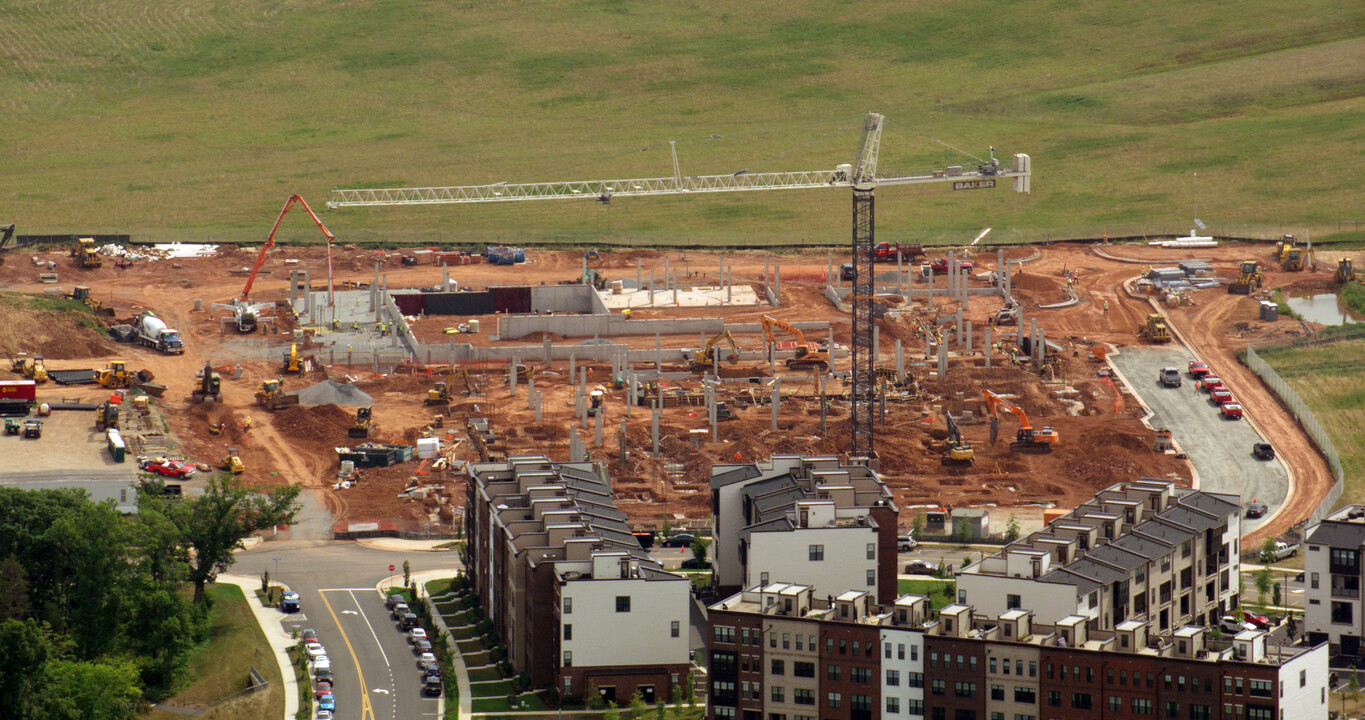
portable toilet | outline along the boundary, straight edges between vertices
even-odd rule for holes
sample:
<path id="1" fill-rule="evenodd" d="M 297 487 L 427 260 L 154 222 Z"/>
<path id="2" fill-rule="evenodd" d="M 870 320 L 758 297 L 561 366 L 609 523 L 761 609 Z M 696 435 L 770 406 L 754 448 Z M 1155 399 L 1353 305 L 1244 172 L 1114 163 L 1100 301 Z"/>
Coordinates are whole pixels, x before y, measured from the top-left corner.
<path id="1" fill-rule="evenodd" d="M 121 463 L 125 461 L 126 453 L 126 446 L 118 430 L 111 428 L 106 431 L 108 448 L 115 462 Z"/>

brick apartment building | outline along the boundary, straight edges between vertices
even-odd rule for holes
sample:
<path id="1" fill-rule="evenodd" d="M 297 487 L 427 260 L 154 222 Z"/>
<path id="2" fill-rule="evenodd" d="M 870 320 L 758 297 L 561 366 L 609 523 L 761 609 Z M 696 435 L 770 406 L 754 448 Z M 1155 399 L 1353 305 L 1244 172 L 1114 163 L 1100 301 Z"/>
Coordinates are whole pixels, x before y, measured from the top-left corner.
<path id="1" fill-rule="evenodd" d="M 835 457 L 778 456 L 761 463 L 714 466 L 710 485 L 715 526 L 713 552 L 716 585 L 723 596 L 779 577 L 796 578 L 826 594 L 839 594 L 851 588 L 868 591 L 879 602 L 892 602 L 896 595 L 898 511 L 888 488 L 875 472 L 862 465 L 844 465 Z"/>
<path id="2" fill-rule="evenodd" d="M 1328 648 L 1324 642 L 1308 647 L 1271 645 L 1264 631 L 1247 631 L 1216 641 L 1206 627 L 1190 625 L 1159 633 L 1151 620 L 1127 619 L 1111 630 L 1093 629 L 1090 617 L 1072 614 L 1049 624 L 1039 623 L 1030 609 L 1013 608 L 997 616 L 980 614 L 971 605 L 953 604 L 933 613 L 928 598 L 907 594 L 889 605 L 876 605 L 865 591 L 849 591 L 831 601 L 804 584 L 774 583 L 735 594 L 710 607 L 708 642 L 712 666 L 707 717 L 722 720 L 922 720 L 1061 720 L 1071 718 L 1221 720 L 1322 720 L 1327 718 Z"/>
<path id="3" fill-rule="evenodd" d="M 1151 621 L 1156 632 L 1167 632 L 1188 624 L 1213 625 L 1234 605 L 1239 569 L 1240 497 L 1178 488 L 1171 480 L 1144 478 L 1111 486 L 1041 530 L 1006 546 L 1003 550 L 961 571 L 957 576 L 958 602 L 971 603 L 986 614 L 998 616 L 1013 608 L 1032 608 L 1041 622 L 1053 623 L 1068 615 L 1084 616 L 1092 628 L 1110 630 L 1128 619 Z"/>
<path id="4" fill-rule="evenodd" d="M 509 660 L 517 671 L 530 673 L 533 685 L 554 687 L 564 695 L 584 696 L 593 691 L 623 705 L 638 689 L 648 702 L 671 701 L 673 688 L 686 685 L 689 667 L 690 582 L 683 576 L 664 571 L 641 547 L 624 522 L 626 516 L 615 507 L 610 485 L 590 463 L 557 463 L 538 457 L 514 457 L 505 462 L 471 464 L 468 469 L 466 514 L 470 577 L 481 607 L 506 645 Z"/>

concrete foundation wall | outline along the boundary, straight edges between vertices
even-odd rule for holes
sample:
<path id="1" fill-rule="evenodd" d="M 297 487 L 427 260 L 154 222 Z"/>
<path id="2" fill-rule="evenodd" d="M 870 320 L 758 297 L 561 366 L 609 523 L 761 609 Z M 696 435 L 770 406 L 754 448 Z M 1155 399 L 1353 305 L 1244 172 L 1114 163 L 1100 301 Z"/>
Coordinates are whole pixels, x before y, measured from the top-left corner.
<path id="1" fill-rule="evenodd" d="M 597 299 L 600 306 L 600 299 L 593 288 L 587 285 L 547 285 L 531 287 L 532 312 L 594 313 L 593 299 Z"/>

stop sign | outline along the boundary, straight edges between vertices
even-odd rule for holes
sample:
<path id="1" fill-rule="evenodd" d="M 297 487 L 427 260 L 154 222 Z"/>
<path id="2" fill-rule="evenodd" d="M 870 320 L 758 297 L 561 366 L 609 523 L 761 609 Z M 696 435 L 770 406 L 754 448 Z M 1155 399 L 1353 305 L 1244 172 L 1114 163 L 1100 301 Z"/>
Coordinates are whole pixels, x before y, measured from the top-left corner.
<path id="1" fill-rule="evenodd" d="M 395 570 L 395 566 L 391 564 L 389 567 L 389 571 L 391 571 L 391 572 Z"/>

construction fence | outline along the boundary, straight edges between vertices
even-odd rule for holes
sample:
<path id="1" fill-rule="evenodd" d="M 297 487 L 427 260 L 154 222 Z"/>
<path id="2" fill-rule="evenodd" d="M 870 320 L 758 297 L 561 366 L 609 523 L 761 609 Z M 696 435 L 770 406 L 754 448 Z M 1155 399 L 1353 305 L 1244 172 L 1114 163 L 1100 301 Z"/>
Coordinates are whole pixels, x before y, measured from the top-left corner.
<path id="1" fill-rule="evenodd" d="M 1327 434 L 1309 407 L 1280 375 L 1248 345 L 1246 353 L 1246 363 L 1275 393 L 1317 445 L 1326 458 L 1335 481 L 1332 488 L 1310 518 L 1309 523 L 1318 522 L 1330 511 L 1342 494 L 1344 482 L 1344 474 L 1338 453 Z"/>

